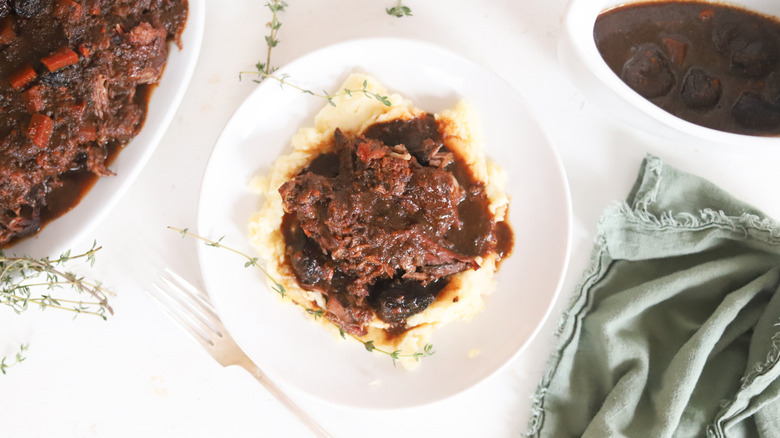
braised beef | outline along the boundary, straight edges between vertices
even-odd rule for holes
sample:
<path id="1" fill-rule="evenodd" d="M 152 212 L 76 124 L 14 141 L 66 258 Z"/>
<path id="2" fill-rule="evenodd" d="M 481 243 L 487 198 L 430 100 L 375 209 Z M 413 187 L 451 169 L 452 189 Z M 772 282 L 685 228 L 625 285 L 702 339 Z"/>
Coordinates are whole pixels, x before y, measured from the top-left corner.
<path id="1" fill-rule="evenodd" d="M 644 97 L 649 98 L 665 95 L 675 84 L 675 77 L 671 70 L 670 63 L 666 55 L 658 45 L 651 43 L 638 47 L 633 56 L 625 63 L 621 73 L 621 78 L 632 88 Z"/>
<path id="2" fill-rule="evenodd" d="M 434 117 L 429 115 L 410 121 L 396 121 L 373 125 L 360 136 L 346 136 L 338 129 L 334 132 L 332 152 L 322 154 L 293 179 L 280 187 L 285 214 L 282 227 L 286 242 L 288 261 L 302 288 L 323 292 L 328 302 L 326 315 L 348 333 L 362 335 L 374 314 L 388 323 L 398 324 L 429 306 L 453 274 L 478 267 L 477 257 L 511 245 L 511 232 L 497 232 L 497 226 L 487 207 L 488 203 L 483 187 L 443 144 Z M 432 158 L 442 153 L 452 157 L 448 165 Z"/>
<path id="3" fill-rule="evenodd" d="M 691 67 L 686 74 L 680 91 L 681 97 L 685 104 L 690 108 L 710 108 L 716 105 L 722 93 L 722 86 L 720 80 L 699 67 Z"/>
<path id="4" fill-rule="evenodd" d="M 758 26 L 744 20 L 740 20 L 736 17 L 726 17 L 717 22 L 712 32 L 712 38 L 716 48 L 719 52 L 728 58 L 730 70 L 735 73 L 742 76 L 759 78 L 765 76 L 774 70 L 778 60 L 778 49 L 776 37 L 772 36 L 772 31 L 765 26 Z"/>
<path id="5" fill-rule="evenodd" d="M 731 112 L 734 118 L 745 126 L 757 129 L 771 129 L 772 127 L 780 125 L 780 105 L 774 103 L 757 93 L 748 91 L 741 94 L 733 106 Z"/>
<path id="6" fill-rule="evenodd" d="M 42 224 L 70 209 L 97 177 L 111 174 L 108 165 L 118 151 L 140 131 L 146 114 L 147 97 L 161 75 L 168 55 L 168 42 L 172 40 L 178 43 L 187 17 L 187 0 L 146 0 L 142 1 L 98 0 L 0 0 L 0 153 L 0 247 L 6 246 L 15 239 L 36 232 Z"/>
<path id="7" fill-rule="evenodd" d="M 403 144 L 408 151 L 422 164 L 427 164 L 444 146 L 440 135 L 436 128 L 433 114 L 428 114 L 424 117 L 420 117 L 407 120 L 399 119 L 371 126 L 363 133 L 367 137 L 377 139 L 388 145 Z"/>

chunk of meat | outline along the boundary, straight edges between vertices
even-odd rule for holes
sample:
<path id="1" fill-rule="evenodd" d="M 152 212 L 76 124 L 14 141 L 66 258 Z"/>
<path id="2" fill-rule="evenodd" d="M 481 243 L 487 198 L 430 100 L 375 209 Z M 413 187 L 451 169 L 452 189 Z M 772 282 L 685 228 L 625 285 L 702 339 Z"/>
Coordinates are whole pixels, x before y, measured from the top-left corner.
<path id="1" fill-rule="evenodd" d="M 406 120 L 400 119 L 373 125 L 363 133 L 368 138 L 376 139 L 388 146 L 394 146 L 401 145 L 423 165 L 427 165 L 432 157 L 444 146 L 440 135 L 436 129 L 435 121 L 433 114 L 427 114 L 423 117 L 418 117 Z"/>
<path id="2" fill-rule="evenodd" d="M 676 79 L 669 65 L 669 61 L 661 48 L 652 43 L 639 46 L 633 56 L 624 65 L 621 76 L 625 83 L 638 93 L 646 98 L 652 98 L 666 95 L 676 83 Z"/>
<path id="3" fill-rule="evenodd" d="M 153 83 L 157 81 L 162 73 L 162 69 L 167 58 L 167 46 L 166 42 L 167 32 L 164 26 L 156 27 L 147 22 L 141 22 L 126 34 L 119 29 L 121 37 L 121 46 L 125 47 L 127 55 L 114 59 L 116 71 L 126 75 L 131 79 L 139 83 Z"/>
<path id="4" fill-rule="evenodd" d="M 754 26 L 726 21 L 717 25 L 713 31 L 713 37 L 717 50 L 729 58 L 731 71 L 746 77 L 763 77 L 773 71 L 778 62 L 777 47 L 775 40 L 768 36 L 765 29 L 757 22 Z"/>
<path id="5" fill-rule="evenodd" d="M 685 75 L 680 91 L 683 102 L 690 108 L 701 109 L 710 108 L 716 105 L 720 98 L 722 93 L 721 81 L 708 73 L 703 69 L 698 67 L 691 67 Z"/>
<path id="6" fill-rule="evenodd" d="M 739 123 L 748 128 L 755 129 L 763 129 L 776 128 L 780 126 L 780 106 L 774 103 L 769 101 L 757 93 L 748 91 L 741 94 L 733 106 L 731 112 L 734 117 Z"/>
<path id="7" fill-rule="evenodd" d="M 373 288 L 376 292 L 371 294 L 369 299 L 378 316 L 384 321 L 393 324 L 402 323 L 409 317 L 424 310 L 434 302 L 437 294 L 443 287 L 445 282 L 440 280 L 425 286 L 421 282 L 405 279 L 380 280 Z"/>

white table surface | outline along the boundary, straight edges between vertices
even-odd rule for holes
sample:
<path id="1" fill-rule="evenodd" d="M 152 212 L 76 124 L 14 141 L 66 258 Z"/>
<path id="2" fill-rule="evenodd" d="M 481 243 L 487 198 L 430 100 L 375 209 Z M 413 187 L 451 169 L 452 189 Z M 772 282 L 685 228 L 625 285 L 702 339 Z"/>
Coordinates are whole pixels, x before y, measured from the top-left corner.
<path id="1" fill-rule="evenodd" d="M 0 378 L 0 437 L 308 437 L 307 431 L 242 368 L 222 368 L 158 309 L 143 291 L 163 267 L 170 267 L 191 279 L 200 280 L 194 242 L 164 228 L 168 225 L 195 227 L 199 187 L 210 152 L 225 122 L 256 85 L 249 80 L 238 81 L 238 72 L 252 68 L 265 52 L 265 24 L 271 17 L 262 0 L 207 0 L 205 39 L 193 80 L 172 125 L 138 180 L 93 234 L 74 250 L 88 248 L 94 238 L 104 247 L 89 275 L 99 279 L 117 294 L 111 302 L 117 313 L 107 321 L 52 312 L 28 312 L 19 316 L 0 308 L 0 355 L 13 354 L 20 343 L 30 343 L 26 361 Z M 527 350 L 497 374 L 464 393 L 432 405 L 393 411 L 366 411 L 333 406 L 294 391 L 290 395 L 337 437 L 412 437 L 435 436 L 468 437 L 518 437 L 525 429 L 532 395 L 554 343 L 553 330 L 588 261 L 598 216 L 609 203 L 627 196 L 641 160 L 648 152 L 659 156 L 671 164 L 707 178 L 774 217 L 780 217 L 780 201 L 773 188 L 780 186 L 780 151 L 717 151 L 676 144 L 621 125 L 600 109 L 586 102 L 560 70 L 556 50 L 566 0 L 531 1 L 406 0 L 414 15 L 399 19 L 386 15 L 383 8 L 395 5 L 395 0 L 288 0 L 290 7 L 282 16 L 281 43 L 274 51 L 273 64 L 281 65 L 326 44 L 368 36 L 403 36 L 441 44 L 489 68 L 518 89 L 532 107 L 561 156 L 570 183 L 574 217 L 571 259 L 561 295 L 550 318 Z"/>

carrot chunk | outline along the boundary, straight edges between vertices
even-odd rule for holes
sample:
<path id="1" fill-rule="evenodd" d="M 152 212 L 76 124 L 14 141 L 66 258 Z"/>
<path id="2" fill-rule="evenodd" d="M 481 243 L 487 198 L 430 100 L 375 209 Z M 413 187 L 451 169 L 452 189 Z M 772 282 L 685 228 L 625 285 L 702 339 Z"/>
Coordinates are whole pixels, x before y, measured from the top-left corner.
<path id="1" fill-rule="evenodd" d="M 44 149 L 49 140 L 53 131 L 53 120 L 48 116 L 38 113 L 34 113 L 31 118 L 27 133 L 28 138 L 39 148 Z"/>
<path id="2" fill-rule="evenodd" d="M 39 84 L 31 87 L 27 90 L 22 93 L 22 98 L 26 108 L 31 113 L 36 113 L 42 111 L 45 105 L 43 97 L 43 86 Z"/>
<path id="3" fill-rule="evenodd" d="M 0 21 L 0 45 L 9 44 L 16 36 L 13 26 L 12 21 L 10 17 L 6 17 Z"/>
<path id="4" fill-rule="evenodd" d="M 16 89 L 20 89 L 36 78 L 37 74 L 31 65 L 27 63 L 23 68 L 16 72 L 10 75 L 8 79 L 11 86 Z"/>
<path id="5" fill-rule="evenodd" d="M 62 47 L 48 56 L 44 57 L 41 61 L 51 73 L 55 71 L 73 64 L 78 63 L 79 59 L 77 54 L 74 51 L 67 47 Z"/>
<path id="6" fill-rule="evenodd" d="M 668 37 L 663 39 L 663 42 L 669 54 L 672 61 L 677 65 L 682 65 L 685 59 L 687 52 L 687 44 L 677 39 Z"/>
<path id="7" fill-rule="evenodd" d="M 90 52 L 91 52 L 89 47 L 87 45 L 83 44 L 82 43 L 79 47 L 79 51 L 84 58 L 89 58 Z"/>
<path id="8" fill-rule="evenodd" d="M 61 19 L 68 19 L 75 20 L 79 18 L 82 12 L 82 8 L 81 5 L 72 0 L 58 0 L 55 9 L 55 14 Z"/>

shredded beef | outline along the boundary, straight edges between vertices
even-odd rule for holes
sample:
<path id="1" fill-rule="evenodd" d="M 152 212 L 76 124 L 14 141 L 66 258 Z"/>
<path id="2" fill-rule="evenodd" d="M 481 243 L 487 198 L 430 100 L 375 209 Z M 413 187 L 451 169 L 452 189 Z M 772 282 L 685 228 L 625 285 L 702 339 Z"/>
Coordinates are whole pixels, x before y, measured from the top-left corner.
<path id="1" fill-rule="evenodd" d="M 365 334 L 367 324 L 375 314 L 388 323 L 402 325 L 407 317 L 423 310 L 433 302 L 452 274 L 479 267 L 476 257 L 496 248 L 495 224 L 488 210 L 483 185 L 466 177 L 467 172 L 460 170 L 460 179 L 446 167 L 455 157 L 443 146 L 433 116 L 374 125 L 362 135 L 346 136 L 338 129 L 334 132 L 332 152 L 321 155 L 293 179 L 279 188 L 285 212 L 283 226 L 289 263 L 302 287 L 323 292 L 327 300 L 327 316 L 346 331 L 358 335 Z M 465 205 L 479 212 L 462 211 Z M 464 223 L 462 216 L 469 217 L 469 223 Z M 469 241 L 460 247 L 457 241 Z"/>

